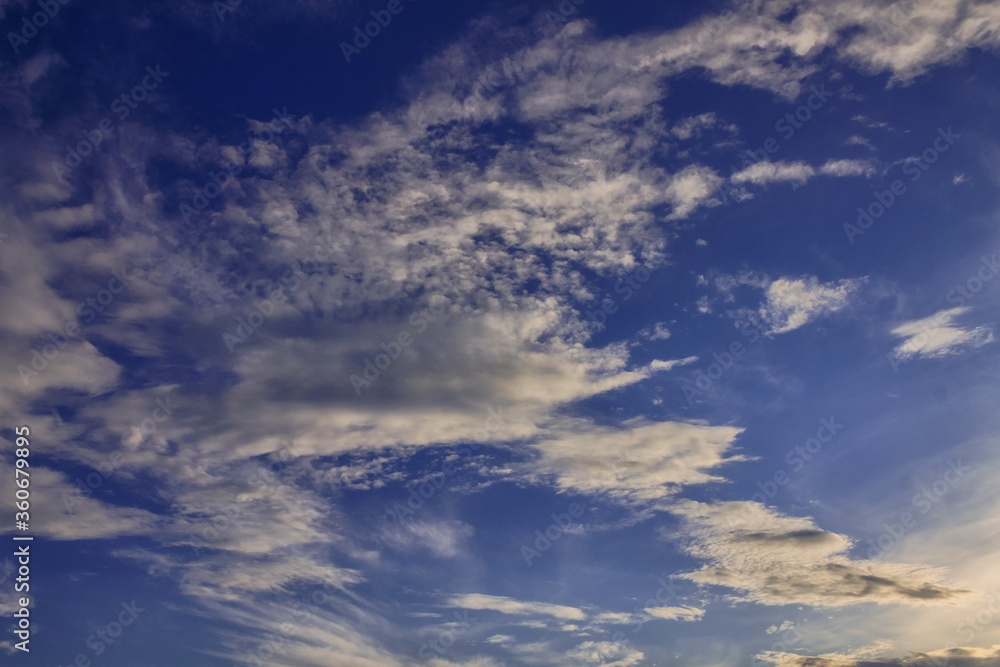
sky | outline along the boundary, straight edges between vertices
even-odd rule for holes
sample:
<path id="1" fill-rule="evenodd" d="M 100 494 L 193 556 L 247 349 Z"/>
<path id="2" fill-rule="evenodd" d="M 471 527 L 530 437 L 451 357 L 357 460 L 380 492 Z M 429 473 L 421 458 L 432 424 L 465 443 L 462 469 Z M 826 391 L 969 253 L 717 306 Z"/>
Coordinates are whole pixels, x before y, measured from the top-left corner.
<path id="1" fill-rule="evenodd" d="M 1000 667 L 1000 463 L 998 403 L 1000 252 L 1000 3 L 972 0 L 740 0 L 731 2 L 390 0 L 246 0 L 86 3 L 81 0 L 0 0 L 0 511 L 0 651 L 5 665 L 364 667 L 666 666 L 697 667 Z"/>

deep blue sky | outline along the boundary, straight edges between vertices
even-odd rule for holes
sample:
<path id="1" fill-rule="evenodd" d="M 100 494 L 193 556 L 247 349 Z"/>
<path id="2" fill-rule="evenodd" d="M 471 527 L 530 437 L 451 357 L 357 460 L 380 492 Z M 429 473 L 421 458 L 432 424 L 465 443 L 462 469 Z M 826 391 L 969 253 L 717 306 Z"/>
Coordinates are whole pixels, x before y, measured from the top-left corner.
<path id="1" fill-rule="evenodd" d="M 37 2 L 0 0 L 5 43 L 0 50 L 0 314 L 0 436 L 7 447 L 0 472 L 5 537 L 31 534 L 31 643 L 15 646 L 13 578 L 0 583 L 0 609 L 9 620 L 0 647 L 10 664 L 363 666 L 678 665 L 694 667 L 920 665 L 939 655 L 976 667 L 1000 666 L 995 602 L 998 286 L 998 8 L 991 2 L 768 1 L 735 3 L 469 2 L 373 2 L 203 2 L 54 4 L 46 21 Z M 31 529 L 14 530 L 15 425 L 31 428 Z M 342 46 L 376 17 L 392 17 L 347 63 Z M 131 625 L 116 625 L 128 605 L 143 609 Z M 859 208 L 873 213 L 871 226 L 858 228 Z"/>

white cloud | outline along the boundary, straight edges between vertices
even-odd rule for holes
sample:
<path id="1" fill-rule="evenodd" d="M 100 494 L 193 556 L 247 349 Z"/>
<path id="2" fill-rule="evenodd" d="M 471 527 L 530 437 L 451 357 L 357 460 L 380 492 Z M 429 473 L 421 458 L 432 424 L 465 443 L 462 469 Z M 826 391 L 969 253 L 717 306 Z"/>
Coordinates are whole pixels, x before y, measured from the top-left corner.
<path id="1" fill-rule="evenodd" d="M 713 169 L 706 167 L 693 165 L 684 168 L 670 180 L 665 192 L 667 198 L 675 208 L 667 218 L 671 219 L 685 218 L 699 206 L 713 201 L 713 195 L 724 180 Z"/>
<path id="2" fill-rule="evenodd" d="M 868 667 L 876 664 L 880 667 L 934 667 L 945 664 L 958 665 L 962 667 L 1000 667 L 1000 645 L 989 648 L 967 647 L 956 647 L 941 649 L 925 653 L 918 653 L 898 658 L 884 657 L 884 651 L 880 651 L 875 663 L 876 656 L 871 656 L 867 659 L 846 656 L 842 654 L 829 653 L 816 656 L 808 656 L 784 652 L 768 651 L 760 654 L 756 657 L 778 667 Z"/>
<path id="3" fill-rule="evenodd" d="M 664 361 L 662 360 L 653 360 L 649 365 L 650 370 L 655 371 L 668 371 L 676 367 L 681 366 L 688 365 L 697 361 L 699 357 L 693 356 L 682 359 Z M 651 340 L 655 340 L 655 338 L 651 338 Z"/>
<path id="4" fill-rule="evenodd" d="M 875 146 L 866 138 L 862 137 L 858 135 L 853 135 L 845 141 L 845 145 L 856 145 L 865 147 L 872 151 L 876 150 Z"/>
<path id="5" fill-rule="evenodd" d="M 892 334 L 905 340 L 894 348 L 893 354 L 900 359 L 923 358 L 938 358 L 957 354 L 968 348 L 977 348 L 995 341 L 995 337 L 990 327 L 978 326 L 969 328 L 956 325 L 954 321 L 969 311 L 969 307 L 959 307 L 937 312 L 929 317 L 904 323 L 892 329 Z"/>
<path id="6" fill-rule="evenodd" d="M 875 170 L 871 163 L 867 161 L 850 159 L 838 159 L 827 161 L 817 169 L 803 162 L 770 162 L 764 161 L 756 163 L 736 173 L 731 177 L 731 181 L 736 184 L 747 183 L 758 185 L 764 185 L 774 182 L 791 182 L 797 184 L 803 184 L 818 174 L 836 177 L 863 176 L 871 175 Z"/>
<path id="7" fill-rule="evenodd" d="M 431 667 L 503 667 L 503 663 L 497 663 L 494 659 L 486 657 L 476 657 L 468 660 L 464 660 L 460 662 L 455 662 L 450 660 L 438 658 L 431 659 L 427 664 Z"/>
<path id="8" fill-rule="evenodd" d="M 852 117 L 851 120 L 863 124 L 865 127 L 870 128 L 884 129 L 889 127 L 888 123 L 883 121 L 875 121 L 862 114 L 859 114 Z"/>
<path id="9" fill-rule="evenodd" d="M 869 176 L 876 172 L 870 161 L 849 159 L 840 159 L 827 161 L 820 169 L 821 174 L 838 177 L 859 176 Z"/>
<path id="10" fill-rule="evenodd" d="M 639 421 L 631 422 L 619 429 L 603 428 L 578 420 L 569 420 L 552 430 L 555 436 L 541 439 L 535 446 L 541 456 L 531 463 L 529 475 L 552 476 L 558 488 L 571 489 L 583 493 L 599 491 L 626 502 L 649 502 L 668 496 L 685 486 L 722 480 L 712 470 L 726 463 L 744 460 L 741 455 L 728 455 L 733 443 L 742 430 L 737 428 L 678 422 L 646 423 Z"/>
<path id="11" fill-rule="evenodd" d="M 731 179 L 732 183 L 751 183 L 757 185 L 763 185 L 774 182 L 782 182 L 787 181 L 800 184 L 804 183 L 814 176 L 815 172 L 814 168 L 803 162 L 779 162 L 775 163 L 764 161 L 753 164 L 732 175 Z"/>
<path id="12" fill-rule="evenodd" d="M 586 641 L 569 651 L 567 655 L 574 660 L 582 661 L 586 664 L 593 665 L 600 665 L 604 667 L 627 667 L 638 664 L 645 658 L 645 654 L 620 642 L 606 642 Z"/>
<path id="13" fill-rule="evenodd" d="M 681 606 L 679 607 L 658 607 L 646 608 L 644 611 L 655 618 L 667 620 L 694 621 L 700 621 L 704 615 L 705 611 L 698 608 L 687 606 Z"/>
<path id="14" fill-rule="evenodd" d="M 668 340 L 671 335 L 670 329 L 663 323 L 658 322 L 653 325 L 653 332 L 648 332 L 647 335 L 648 340 L 652 341 L 659 340 Z"/>
<path id="15" fill-rule="evenodd" d="M 22 75 L 27 85 L 32 86 L 40 79 L 46 76 L 53 67 L 59 65 L 66 65 L 66 61 L 58 54 L 46 50 L 31 58 L 24 62 L 21 68 Z"/>
<path id="16" fill-rule="evenodd" d="M 578 608 L 539 602 L 522 602 L 509 597 L 480 594 L 464 594 L 452 596 L 448 601 L 451 606 L 468 609 L 497 611 L 504 614 L 549 616 L 567 620 L 586 620 L 587 614 Z"/>
<path id="17" fill-rule="evenodd" d="M 782 334 L 795 330 L 818 318 L 841 311 L 849 305 L 851 296 L 866 282 L 868 278 L 848 279 L 822 284 L 814 275 L 798 278 L 779 278 L 769 283 L 765 289 L 765 300 L 757 311 L 741 310 L 736 313 L 737 319 L 754 321 L 764 328 L 768 335 Z M 759 287 L 761 282 L 754 278 L 730 277 L 730 281 L 716 282 L 726 293 L 740 283 Z"/>
<path id="18" fill-rule="evenodd" d="M 693 137 L 700 138 L 705 131 L 715 128 L 723 130 L 728 134 L 734 134 L 737 130 L 736 125 L 723 125 L 714 112 L 707 112 L 699 115 L 687 117 L 680 120 L 671 128 L 670 132 L 676 137 L 681 140 L 686 140 Z"/>
<path id="19" fill-rule="evenodd" d="M 105 169 L 91 201 L 55 208 L 80 193 L 52 177 L 50 163 L 61 158 L 62 143 L 25 149 L 18 204 L 4 207 L 3 279 L 19 286 L 0 295 L 5 350 L 29 350 L 32 339 L 75 319 L 78 300 L 97 293 L 99 277 L 135 256 L 149 271 L 89 334 L 149 357 L 183 350 L 197 370 L 211 369 L 235 380 L 201 395 L 139 447 L 122 475 L 152 474 L 161 480 L 165 516 L 87 499 L 73 518 L 55 511 L 38 522 L 55 540 L 152 534 L 166 546 L 183 546 L 205 527 L 206 508 L 237 501 L 254 523 L 234 525 L 213 542 L 213 556 L 189 565 L 148 557 L 149 567 L 171 572 L 186 590 L 253 641 L 295 611 L 257 599 L 298 584 L 322 582 L 343 592 L 364 575 L 287 548 L 312 544 L 350 548 L 350 536 L 331 535 L 332 503 L 289 479 L 265 491 L 244 483 L 241 465 L 278 450 L 283 437 L 293 437 L 303 464 L 338 453 L 390 449 L 385 459 L 426 445 L 467 441 L 483 428 L 489 407 L 502 406 L 516 415 L 496 437 L 531 440 L 540 462 L 521 471 L 535 480 L 550 474 L 560 488 L 604 491 L 618 498 L 655 499 L 685 485 L 715 481 L 739 429 L 687 423 L 632 423 L 619 430 L 552 416 L 573 401 L 632 384 L 685 361 L 661 361 L 630 371 L 624 347 L 587 348 L 570 342 L 587 324 L 571 304 L 589 291 L 583 273 L 610 275 L 624 267 L 662 264 L 666 241 L 655 211 L 667 203 L 675 220 L 712 204 L 722 178 L 708 166 L 690 163 L 670 172 L 651 160 L 670 131 L 659 110 L 662 78 L 701 66 L 717 83 L 754 85 L 793 98 L 816 68 L 808 59 L 837 43 L 837 56 L 903 80 L 956 57 L 981 33 L 995 45 L 999 11 L 988 2 L 959 6 L 929 0 L 911 21 L 927 36 L 880 38 L 874 29 L 889 10 L 866 3 L 802 3 L 793 22 L 778 21 L 785 3 L 747 4 L 721 35 L 702 35 L 697 25 L 664 34 L 600 38 L 582 22 L 520 50 L 507 94 L 480 101 L 469 91 L 476 66 L 500 67 L 478 38 L 495 26 L 484 24 L 428 62 L 402 87 L 407 96 L 399 108 L 343 125 L 303 118 L 294 125 L 294 144 L 256 141 L 248 172 L 187 230 L 177 211 L 162 208 L 176 193 L 157 186 L 145 164 L 163 160 L 208 174 L 234 149 L 217 141 L 122 126 L 121 156 L 92 165 Z M 98 450 L 71 445 L 89 436 L 99 446 L 114 447 L 144 413 L 137 392 L 100 400 L 69 394 L 64 400 L 88 419 L 61 425 L 45 395 L 62 388 L 97 395 L 117 387 L 119 366 L 89 341 L 68 345 L 29 389 L 10 372 L 23 357 L 5 351 L 2 411 L 32 413 L 59 457 L 92 465 Z M 392 629 L 358 602 L 300 625 L 286 659 L 304 664 L 396 665 L 406 663 L 376 645 Z M 229 356 L 220 338 L 260 295 L 320 242 L 328 253 L 314 279 L 294 291 L 247 343 Z M 761 311 L 778 333 L 842 307 L 844 286 L 786 281 Z M 409 317 L 443 303 L 444 311 L 363 397 L 353 393 L 348 377 L 408 326 Z M 580 609 L 486 596 L 458 596 L 463 602 L 514 614 L 583 620 Z M 425 525 L 394 538 L 452 555 L 461 548 L 462 527 Z M 538 138 L 530 146 L 476 134 L 481 121 L 504 117 L 533 124 Z M 812 167 L 781 163 L 742 174 L 746 182 L 802 181 Z M 611 659 L 624 666 L 642 659 L 642 653 L 592 642 L 579 648 L 584 659 Z M 53 501 L 72 489 L 64 478 L 40 468 L 39 485 Z M 46 57 L 29 62 L 26 81 L 40 83 L 59 61 Z M 67 238 L 65 232 L 106 221 L 112 238 Z M 481 150 L 493 155 L 484 166 L 449 157 Z M 718 119 L 706 118 L 673 134 L 692 136 Z M 623 441 L 629 456 L 616 463 L 607 453 Z M 190 461 L 171 454 L 177 447 L 191 447 Z M 175 190 L 184 194 L 204 184 L 181 182 Z M 624 127 L 609 141 L 594 147 L 606 131 Z"/>
<path id="20" fill-rule="evenodd" d="M 512 637 L 508 635 L 498 634 L 497 635 L 493 635 L 484 640 L 485 642 L 495 644 L 513 644 L 516 640 Z"/>
<path id="21" fill-rule="evenodd" d="M 76 540 L 109 538 L 126 535 L 151 535 L 161 532 L 166 522 L 158 515 L 143 509 L 113 505 L 85 494 L 61 472 L 35 465 L 30 469 L 31 492 L 40 498 L 47 498 L 46 502 L 32 505 L 32 529 L 35 534 L 45 536 L 55 540 Z M 0 468 L 3 477 L 0 483 L 0 510 L 7 512 L 12 516 L 15 511 L 15 474 L 13 465 L 2 462 Z M 93 478 L 103 481 L 102 473 L 93 472 Z"/>
<path id="22" fill-rule="evenodd" d="M 810 519 L 789 517 L 756 503 L 744 501 L 709 504 L 685 500 L 673 510 L 684 520 L 688 554 L 708 562 L 700 570 L 678 576 L 697 583 L 729 588 L 740 592 L 732 599 L 766 605 L 800 604 L 821 607 L 839 607 L 865 602 L 918 605 L 948 604 L 969 592 L 952 588 L 941 582 L 943 571 L 934 568 L 873 561 L 854 561 L 845 555 L 853 543 L 848 537 L 819 529 Z"/>
<path id="23" fill-rule="evenodd" d="M 836 58 L 869 73 L 890 72 L 889 85 L 908 83 L 934 66 L 955 62 L 971 47 L 996 48 L 1000 42 L 1000 11 L 993 2 L 981 1 L 967 6 L 950 0 L 933 0 L 905 5 L 897 3 L 873 4 L 857 0 L 834 2 L 812 0 L 804 2 L 746 3 L 727 21 L 725 30 L 715 30 L 696 24 L 656 40 L 660 48 L 649 55 L 648 61 L 664 63 L 677 70 L 698 66 L 706 67 L 711 78 L 727 85 L 742 83 L 772 90 L 793 98 L 800 90 L 802 77 L 813 71 L 811 59 L 830 47 Z M 777 54 L 786 52 L 794 56 L 784 67 L 775 67 Z M 792 20 L 783 22 L 780 18 L 793 6 L 796 12 Z"/>
<path id="24" fill-rule="evenodd" d="M 458 521 L 424 521 L 410 520 L 387 527 L 383 532 L 383 539 L 395 549 L 409 552 L 415 549 L 428 550 L 437 557 L 452 558 L 460 554 L 467 541 L 475 532 L 471 525 Z"/>

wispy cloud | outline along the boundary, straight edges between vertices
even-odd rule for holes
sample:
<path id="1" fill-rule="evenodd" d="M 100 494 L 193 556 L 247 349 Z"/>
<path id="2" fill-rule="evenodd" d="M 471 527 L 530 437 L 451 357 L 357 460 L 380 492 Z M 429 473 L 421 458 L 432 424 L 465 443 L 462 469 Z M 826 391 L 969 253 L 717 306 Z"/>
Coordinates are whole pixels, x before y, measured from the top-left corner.
<path id="1" fill-rule="evenodd" d="M 738 322 L 750 322 L 762 327 L 766 335 L 777 335 L 796 330 L 819 318 L 836 313 L 848 307 L 854 294 L 867 282 L 867 278 L 845 279 L 822 284 L 815 275 L 796 278 L 786 277 L 774 279 L 761 275 L 746 273 L 735 276 L 721 275 L 716 277 L 715 285 L 728 300 L 734 300 L 734 290 L 741 285 L 764 291 L 764 302 L 756 309 L 743 308 L 732 312 Z"/>
<path id="2" fill-rule="evenodd" d="M 937 312 L 929 317 L 904 323 L 892 329 L 892 335 L 905 340 L 895 347 L 893 353 L 898 359 L 927 358 L 938 358 L 957 354 L 966 349 L 980 347 L 996 340 L 992 330 L 986 326 L 965 327 L 957 325 L 955 321 L 970 311 L 969 307 L 959 307 Z"/>
<path id="3" fill-rule="evenodd" d="M 739 600 L 767 605 L 803 604 L 818 607 L 838 607 L 865 602 L 889 604 L 947 604 L 968 592 L 950 587 L 941 582 L 942 572 L 934 568 L 869 561 L 853 561 L 845 555 L 853 542 L 845 536 L 819 529 L 810 519 L 789 517 L 755 503 L 745 501 L 710 504 L 693 502 L 681 503 L 675 511 L 688 524 L 689 554 L 708 561 L 701 569 L 681 576 L 692 581 L 737 590 Z"/>
<path id="4" fill-rule="evenodd" d="M 679 607 L 658 607 L 646 608 L 644 611 L 655 618 L 667 620 L 694 621 L 701 620 L 705 613 L 703 609 L 685 606 Z"/>
<path id="5" fill-rule="evenodd" d="M 800 186 L 818 174 L 835 177 L 867 176 L 874 173 L 874 167 L 867 161 L 848 159 L 831 160 L 816 168 L 803 162 L 772 162 L 764 161 L 756 163 L 736 173 L 731 177 L 731 181 L 736 184 L 749 183 L 756 185 L 764 185 L 777 182 L 790 182 Z"/>
<path id="6" fill-rule="evenodd" d="M 518 615 L 548 616 L 560 619 L 582 621 L 587 619 L 587 614 L 582 610 L 577 608 L 540 602 L 526 602 L 507 597 L 481 594 L 466 594 L 453 596 L 447 600 L 450 606 L 468 609 L 496 611 L 503 614 Z"/>

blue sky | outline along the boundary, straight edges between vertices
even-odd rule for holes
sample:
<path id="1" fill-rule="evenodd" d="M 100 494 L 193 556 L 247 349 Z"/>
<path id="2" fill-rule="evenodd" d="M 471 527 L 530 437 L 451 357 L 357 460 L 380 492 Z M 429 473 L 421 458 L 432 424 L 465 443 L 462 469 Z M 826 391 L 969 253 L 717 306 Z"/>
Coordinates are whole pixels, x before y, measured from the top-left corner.
<path id="1" fill-rule="evenodd" d="M 0 503 L 5 519 L 1 598 L 4 664 L 514 667 L 519 665 L 863 667 L 1000 666 L 1000 569 L 997 565 L 998 234 L 1000 5 L 972 0 L 748 0 L 735 3 L 346 1 L 111 3 L 0 1 L 5 43 L 0 50 L 0 374 Z M 14 534 L 31 535 L 30 652 L 17 648 Z M 30 428 L 30 530 L 14 528 L 17 432 Z"/>

